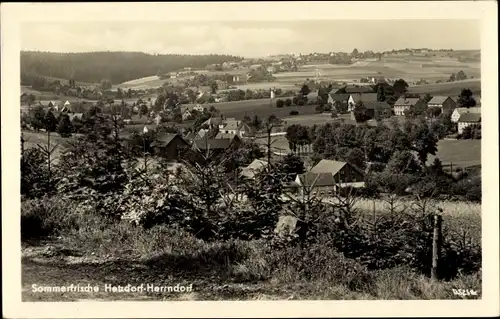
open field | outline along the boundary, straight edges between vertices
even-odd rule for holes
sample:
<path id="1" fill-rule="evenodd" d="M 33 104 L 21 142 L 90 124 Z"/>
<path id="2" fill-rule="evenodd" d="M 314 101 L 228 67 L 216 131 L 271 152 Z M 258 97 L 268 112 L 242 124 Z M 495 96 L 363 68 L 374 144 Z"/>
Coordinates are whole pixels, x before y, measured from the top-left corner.
<path id="1" fill-rule="evenodd" d="M 304 125 L 310 126 L 317 125 L 323 125 L 328 123 L 337 121 L 341 118 L 351 117 L 349 114 L 343 114 L 336 118 L 331 118 L 330 113 L 316 114 L 308 114 L 306 115 L 300 114 L 296 116 L 290 116 L 283 118 L 287 125 L 299 124 Z"/>
<path id="2" fill-rule="evenodd" d="M 381 76 L 392 79 L 402 78 L 410 84 L 423 79 L 432 82 L 439 80 L 446 81 L 452 73 L 456 73 L 463 70 L 468 77 L 480 78 L 480 60 L 478 59 L 479 51 L 458 51 L 456 52 L 435 52 L 418 55 L 399 55 L 385 56 L 379 61 L 372 59 L 357 61 L 349 65 L 313 64 L 300 66 L 296 72 L 285 72 L 273 74 L 277 79 L 276 81 L 241 85 L 237 88 L 244 89 L 268 89 L 274 87 L 279 87 L 285 89 L 296 89 L 295 84 L 303 83 L 307 79 L 316 79 L 326 81 L 336 81 L 350 83 L 358 83 L 361 77 Z M 129 88 L 148 88 L 161 86 L 166 80 L 161 80 L 155 75 L 119 84 L 114 87 Z M 193 72 L 208 74 L 229 74 L 243 76 L 248 69 L 216 71 L 201 70 Z M 175 82 L 183 78 L 169 80 Z"/>
<path id="3" fill-rule="evenodd" d="M 279 108 L 276 107 L 276 99 L 271 103 L 270 99 L 258 99 L 256 100 L 249 100 L 204 104 L 203 106 L 208 108 L 213 105 L 216 108 L 225 116 L 242 120 L 245 115 L 252 117 L 254 115 L 258 115 L 261 119 L 273 114 L 280 118 L 289 117 L 289 112 L 293 110 L 298 111 L 300 115 L 309 114 L 315 114 L 315 105 L 294 106 Z M 187 104 L 186 107 L 192 107 L 192 104 Z"/>
<path id="4" fill-rule="evenodd" d="M 438 151 L 435 156 L 430 155 L 428 161 L 429 165 L 433 161 L 435 157 L 439 158 L 443 164 L 448 164 L 453 163 L 453 167 L 466 167 L 478 165 L 481 165 L 481 140 L 440 140 L 438 143 Z"/>
<path id="5" fill-rule="evenodd" d="M 115 85 L 113 85 L 113 89 L 121 88 L 122 89 L 145 89 L 161 87 L 167 80 L 165 79 L 161 80 L 158 76 L 154 75 L 125 82 L 121 84 Z"/>
<path id="6" fill-rule="evenodd" d="M 38 145 L 41 145 L 43 147 L 47 145 L 47 132 L 42 132 L 22 131 L 25 141 L 24 147 L 26 150 L 32 148 L 38 148 Z M 67 146 L 67 143 L 71 141 L 75 135 L 75 133 L 72 137 L 66 138 L 62 138 L 59 134 L 55 133 L 50 134 L 51 147 L 58 145 L 53 154 L 52 153 L 52 158 L 56 164 L 60 156 L 63 153 Z"/>
<path id="7" fill-rule="evenodd" d="M 459 95 L 463 89 L 467 88 L 472 90 L 473 94 L 477 96 L 481 96 L 481 83 L 480 79 L 469 79 L 462 81 L 451 82 L 445 83 L 438 83 L 425 85 L 413 86 L 408 89 L 410 93 L 424 94 L 428 93 L 432 95 L 445 95 L 455 97 Z"/>
<path id="8" fill-rule="evenodd" d="M 445 219 L 450 219 L 454 217 L 467 217 L 476 218 L 480 220 L 481 216 L 481 203 L 476 203 L 457 201 L 450 201 L 438 200 L 430 202 L 433 206 L 443 209 L 442 214 Z M 368 213 L 375 211 L 380 213 L 389 209 L 388 203 L 379 199 L 357 199 L 355 205 L 356 208 Z M 396 201 L 395 206 L 400 210 L 410 209 L 412 206 L 412 202 L 408 200 L 400 199 Z M 480 237 L 481 231 L 478 229 L 477 237 Z M 480 228 L 480 222 L 476 226 Z"/>

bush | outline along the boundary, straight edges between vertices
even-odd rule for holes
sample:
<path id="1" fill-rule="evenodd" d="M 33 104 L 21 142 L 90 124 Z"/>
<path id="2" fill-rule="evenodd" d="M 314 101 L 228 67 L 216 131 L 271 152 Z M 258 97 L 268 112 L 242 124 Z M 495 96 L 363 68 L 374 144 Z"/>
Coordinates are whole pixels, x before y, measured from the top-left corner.
<path id="1" fill-rule="evenodd" d="M 319 281 L 332 284 L 341 284 L 346 286 L 353 291 L 370 291 L 373 284 L 373 277 L 366 267 L 361 265 L 355 261 L 347 258 L 341 253 L 332 248 L 332 243 L 328 237 L 324 236 L 314 243 L 306 246 L 288 246 L 278 249 L 274 248 L 267 253 L 267 259 L 273 278 L 285 283 L 301 281 Z"/>
<path id="2" fill-rule="evenodd" d="M 289 115 L 297 115 L 300 113 L 298 111 L 294 110 L 293 110 L 289 112 Z"/>
<path id="3" fill-rule="evenodd" d="M 288 97 L 285 101 L 285 105 L 286 107 L 290 107 L 292 104 L 292 100 L 289 98 Z"/>
<path id="4" fill-rule="evenodd" d="M 276 102 L 277 109 L 278 108 L 282 108 L 285 104 L 285 103 L 282 99 L 278 99 Z"/>
<path id="5" fill-rule="evenodd" d="M 38 148 L 31 148 L 24 151 L 24 153 L 21 158 L 21 195 L 31 198 L 40 197 L 48 193 L 53 190 L 52 183 L 49 183 L 48 176 L 47 158 L 43 152 Z"/>
<path id="6" fill-rule="evenodd" d="M 58 235 L 65 231 L 72 230 L 78 230 L 81 225 L 85 224 L 92 210 L 86 207 L 80 203 L 60 196 L 54 197 L 46 197 L 28 200 L 23 201 L 21 205 L 21 238 L 24 240 L 35 240 Z"/>

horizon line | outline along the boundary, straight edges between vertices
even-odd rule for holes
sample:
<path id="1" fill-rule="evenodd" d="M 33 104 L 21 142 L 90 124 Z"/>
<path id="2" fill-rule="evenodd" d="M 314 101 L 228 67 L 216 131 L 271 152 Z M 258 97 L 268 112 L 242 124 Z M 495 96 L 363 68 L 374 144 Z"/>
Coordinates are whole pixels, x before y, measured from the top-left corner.
<path id="1" fill-rule="evenodd" d="M 163 53 L 142 51 L 128 50 L 100 50 L 78 51 L 53 51 L 30 49 L 21 49 L 20 52 L 52 53 L 57 54 L 72 54 L 95 53 L 140 53 L 150 55 L 184 55 L 195 56 L 218 55 L 232 56 L 237 57 L 250 58 L 254 58 L 254 56 L 247 56 L 235 54 L 227 53 L 219 53 L 215 52 L 207 53 Z M 359 50 L 359 52 L 367 52 L 382 53 L 386 52 L 407 50 L 425 49 L 433 51 L 438 51 L 442 50 L 447 51 L 481 51 L 481 48 L 472 49 L 450 48 L 433 48 L 423 47 L 419 48 L 417 47 L 415 48 L 399 48 L 389 49 L 382 51 L 364 50 Z M 288 52 L 274 53 L 266 55 L 262 55 L 258 57 L 266 57 L 280 55 L 295 55 L 299 54 L 306 55 L 310 54 L 345 53 L 350 53 L 346 51 L 335 51 L 321 52 L 315 51 L 306 53 L 302 52 Z"/>

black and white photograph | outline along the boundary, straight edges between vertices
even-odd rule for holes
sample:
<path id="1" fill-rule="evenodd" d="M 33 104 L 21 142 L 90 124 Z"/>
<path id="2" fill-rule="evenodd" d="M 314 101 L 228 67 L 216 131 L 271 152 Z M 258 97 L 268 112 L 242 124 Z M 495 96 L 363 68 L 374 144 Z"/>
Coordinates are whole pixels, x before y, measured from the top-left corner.
<path id="1" fill-rule="evenodd" d="M 295 315 L 335 315 L 336 301 L 352 301 L 341 308 L 356 316 L 362 301 L 384 301 L 377 313 L 394 314 L 390 301 L 440 300 L 477 302 L 476 306 L 451 306 L 465 315 L 479 313 L 498 314 L 498 287 L 486 287 L 498 281 L 498 120 L 497 31 L 485 26 L 496 24 L 496 2 L 379 2 L 241 2 L 122 4 L 2 4 L 2 94 L 2 132 L 2 174 L 2 189 L 4 245 L 11 245 L 3 260 L 20 266 L 10 277 L 13 299 L 34 309 L 75 305 L 100 301 L 99 309 L 132 307 L 125 315 L 148 316 L 148 301 L 167 307 L 173 301 L 183 301 L 175 316 L 272 316 L 255 308 L 277 302 L 273 315 L 287 314 L 288 303 L 295 305 Z M 244 302 L 248 312 L 237 309 L 195 311 L 199 301 Z M 410 303 L 405 313 L 434 312 Z M 305 301 L 326 302 L 308 307 Z M 447 313 L 437 307 L 435 314 Z"/>

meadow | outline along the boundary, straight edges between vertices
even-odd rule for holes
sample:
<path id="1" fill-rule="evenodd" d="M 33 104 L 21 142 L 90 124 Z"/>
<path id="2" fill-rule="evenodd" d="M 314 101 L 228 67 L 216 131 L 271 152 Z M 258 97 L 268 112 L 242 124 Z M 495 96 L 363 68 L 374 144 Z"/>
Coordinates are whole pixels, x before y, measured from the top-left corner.
<path id="1" fill-rule="evenodd" d="M 47 144 L 47 139 L 48 137 L 46 132 L 36 132 L 25 130 L 23 130 L 22 133 L 25 141 L 24 146 L 25 150 L 32 148 L 45 147 Z M 61 154 L 63 153 L 67 146 L 67 143 L 71 141 L 75 137 L 79 134 L 73 134 L 73 136 L 68 138 L 62 138 L 59 134 L 55 133 L 50 134 L 51 147 L 54 147 L 57 143 L 57 146 L 54 151 L 51 157 L 56 164 Z"/>
<path id="2" fill-rule="evenodd" d="M 449 82 L 429 84 L 416 86 L 412 86 L 407 90 L 411 93 L 421 94 L 424 95 L 428 93 L 432 95 L 442 95 L 446 96 L 457 97 L 461 93 L 462 89 L 467 88 L 471 90 L 475 96 L 481 96 L 481 83 L 480 79 L 475 78 L 473 79 L 468 79 L 463 81 Z"/>
<path id="3" fill-rule="evenodd" d="M 285 89 L 297 90 L 299 85 L 308 79 L 315 79 L 325 81 L 333 81 L 359 84 L 359 80 L 363 77 L 380 76 L 392 79 L 402 78 L 411 85 L 422 79 L 434 83 L 438 80 L 447 81 L 452 73 L 456 73 L 463 70 L 469 78 L 473 77 L 479 84 L 480 74 L 480 61 L 478 57 L 479 51 L 459 51 L 455 52 L 435 52 L 418 55 L 399 55 L 385 56 L 379 61 L 370 58 L 364 61 L 357 61 L 349 65 L 313 64 L 299 66 L 297 72 L 280 72 L 273 74 L 277 79 L 272 82 L 252 83 L 236 86 L 240 89 L 269 89 L 274 87 Z M 149 76 L 119 84 L 114 87 L 143 89 L 159 87 L 167 80 L 161 80 L 156 76 Z M 228 73 L 243 76 L 249 69 L 237 69 L 239 70 L 212 71 L 204 70 L 195 72 L 206 74 L 221 74 Z M 437 86 L 430 94 L 446 94 L 450 88 Z M 453 83 L 449 86 L 457 85 L 461 87 L 459 83 Z M 172 81 L 183 80 L 180 78 Z"/>
<path id="4" fill-rule="evenodd" d="M 242 120 L 244 116 L 248 116 L 252 117 L 257 114 L 261 118 L 265 118 L 273 114 L 280 118 L 290 117 L 289 116 L 290 111 L 298 111 L 300 115 L 311 114 L 315 113 L 315 105 L 294 106 L 279 108 L 276 107 L 276 98 L 272 101 L 269 99 L 258 99 L 254 100 L 248 100 L 214 103 L 209 103 L 203 106 L 208 108 L 213 105 L 215 107 L 226 117 L 230 118 L 234 118 Z M 187 107 L 191 107 L 194 105 L 188 104 Z"/>
<path id="5" fill-rule="evenodd" d="M 438 142 L 438 151 L 435 156 L 431 154 L 428 159 L 429 165 L 433 161 L 435 157 L 439 158 L 443 164 L 448 164 L 452 163 L 454 167 L 467 167 L 481 165 L 481 140 L 449 140 L 445 139 Z"/>

